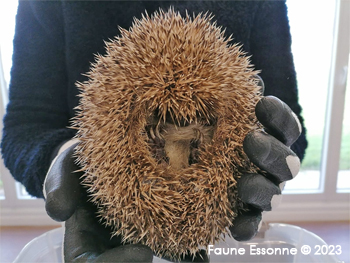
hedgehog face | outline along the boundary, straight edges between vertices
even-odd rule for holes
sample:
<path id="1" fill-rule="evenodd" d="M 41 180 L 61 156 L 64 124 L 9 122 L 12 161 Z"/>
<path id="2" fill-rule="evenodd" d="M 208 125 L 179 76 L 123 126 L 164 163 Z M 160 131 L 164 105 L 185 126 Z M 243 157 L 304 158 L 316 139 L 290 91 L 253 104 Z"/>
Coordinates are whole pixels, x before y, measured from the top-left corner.
<path id="1" fill-rule="evenodd" d="M 176 107 L 171 107 L 167 109 L 163 109 L 157 108 L 147 121 L 146 129 L 149 140 L 150 149 L 158 163 L 164 165 L 168 165 L 173 169 L 182 169 L 187 167 L 190 165 L 198 162 L 199 149 L 201 145 L 210 143 L 213 137 L 216 125 L 216 121 L 213 115 L 208 117 L 209 113 L 198 110 L 191 112 L 193 115 L 183 115 L 183 111 L 189 102 L 182 104 L 176 103 Z M 200 109 L 204 108 L 196 105 L 195 104 L 195 108 Z M 216 112 L 209 108 L 208 112 Z M 174 101 L 180 101 L 175 96 Z"/>
<path id="2" fill-rule="evenodd" d="M 163 123 L 158 122 L 155 126 L 151 124 L 147 126 L 147 130 L 149 138 L 149 142 L 150 148 L 153 153 L 153 157 L 161 164 L 165 165 L 169 165 L 174 169 L 182 169 L 187 167 L 190 165 L 198 162 L 199 149 L 201 145 L 210 143 L 212 139 L 215 128 L 215 124 L 204 122 L 206 123 L 198 122 L 196 119 L 195 122 L 189 122 L 185 120 L 181 120 L 177 122 L 172 119 L 167 120 Z"/>
<path id="3" fill-rule="evenodd" d="M 225 39 L 224 34 L 208 16 L 183 17 L 171 10 L 135 20 L 131 30 L 120 29 L 122 35 L 106 43 L 107 55 L 96 55 L 96 61 L 87 75 L 89 80 L 77 85 L 81 89 L 80 112 L 74 121 L 78 131 L 76 136 L 81 141 L 76 151 L 77 159 L 85 172 L 83 183 L 88 189 L 92 201 L 98 206 L 99 214 L 105 224 L 113 228 L 112 235 L 122 235 L 127 242 L 149 245 L 157 254 L 177 258 L 187 253 L 195 254 L 199 247 L 215 243 L 231 224 L 232 220 L 243 207 L 236 194 L 236 180 L 241 174 L 257 172 L 244 153 L 242 143 L 248 132 L 259 127 L 254 112 L 255 105 L 259 99 L 256 74 L 238 45 L 229 45 L 230 38 Z"/>

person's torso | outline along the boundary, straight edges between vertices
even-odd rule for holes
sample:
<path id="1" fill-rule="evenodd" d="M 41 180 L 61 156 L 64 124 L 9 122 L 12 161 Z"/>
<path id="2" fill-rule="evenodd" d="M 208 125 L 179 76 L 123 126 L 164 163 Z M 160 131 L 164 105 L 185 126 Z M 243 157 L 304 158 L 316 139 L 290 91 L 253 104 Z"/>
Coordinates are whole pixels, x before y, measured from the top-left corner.
<path id="1" fill-rule="evenodd" d="M 129 29 L 135 17 L 140 19 L 142 14 L 146 11 L 150 15 L 161 8 L 166 11 L 172 6 L 176 11 L 180 11 L 182 15 L 186 15 L 186 11 L 191 16 L 207 12 L 215 17 L 211 21 L 216 21 L 218 26 L 222 26 L 227 37 L 232 35 L 234 43 L 239 43 L 243 45 L 243 49 L 249 54 L 250 49 L 249 44 L 250 35 L 258 3 L 254 1 L 85 1 L 62 1 L 62 8 L 64 23 L 67 67 L 69 91 L 68 97 L 69 105 L 71 109 L 78 105 L 79 99 L 78 95 L 78 90 L 74 84 L 78 81 L 85 81 L 86 77 L 81 75 L 89 71 L 90 63 L 94 61 L 94 54 L 105 54 L 105 46 L 104 42 L 119 35 L 119 31 L 118 27 Z M 73 109 L 70 116 L 74 116 Z"/>

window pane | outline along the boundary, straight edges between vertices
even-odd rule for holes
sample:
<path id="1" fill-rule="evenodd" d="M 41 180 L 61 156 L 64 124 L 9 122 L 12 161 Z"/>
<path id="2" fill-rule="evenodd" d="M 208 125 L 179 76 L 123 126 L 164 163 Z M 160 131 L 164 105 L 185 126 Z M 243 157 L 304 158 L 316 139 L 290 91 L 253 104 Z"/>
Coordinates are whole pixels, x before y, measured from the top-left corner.
<path id="1" fill-rule="evenodd" d="M 5 198 L 4 189 L 2 179 L 1 181 L 1 176 L 0 178 L 0 200 L 6 199 Z"/>
<path id="2" fill-rule="evenodd" d="M 15 22 L 15 17 L 17 10 L 18 1 L 12 0 L 10 1 L 0 1 L 0 43 L 2 59 L 2 63 L 4 72 L 4 77 L 7 84 L 9 83 L 10 77 L 10 69 L 12 65 L 13 42 L 12 42 L 14 34 Z"/>
<path id="3" fill-rule="evenodd" d="M 16 181 L 16 186 L 17 198 L 20 199 L 34 199 L 34 197 L 30 196 L 27 192 L 24 186 L 21 184 L 17 182 Z"/>
<path id="4" fill-rule="evenodd" d="M 5 82 L 8 86 L 10 79 L 10 70 L 12 66 L 13 41 L 15 25 L 15 17 L 17 10 L 18 1 L 14 1 L 0 1 L 0 41 L 1 55 L 0 57 L 2 65 Z M 16 182 L 16 191 L 18 199 L 30 199 L 32 198 L 26 191 L 24 187 L 20 184 Z M 0 200 L 2 197 L 4 198 L 3 182 L 0 179 Z"/>
<path id="5" fill-rule="evenodd" d="M 316 192 L 320 191 L 320 170 L 324 128 L 327 96 L 332 51 L 335 8 L 336 1 L 300 1 L 288 0 L 287 5 L 292 37 L 292 48 L 297 76 L 299 92 L 299 100 L 303 110 L 302 114 L 305 120 L 305 124 L 307 131 L 307 139 L 309 144 L 299 175 L 294 179 L 286 184 L 284 193 L 303 192 Z"/>
<path id="6" fill-rule="evenodd" d="M 338 176 L 337 187 L 337 192 L 350 192 L 350 104 L 350 83 L 349 85 L 350 79 L 350 70 L 348 70 L 347 82 L 345 102 L 345 107 L 343 119 L 342 136 L 341 146 L 340 159 Z M 350 62 L 350 55 L 349 60 Z"/>

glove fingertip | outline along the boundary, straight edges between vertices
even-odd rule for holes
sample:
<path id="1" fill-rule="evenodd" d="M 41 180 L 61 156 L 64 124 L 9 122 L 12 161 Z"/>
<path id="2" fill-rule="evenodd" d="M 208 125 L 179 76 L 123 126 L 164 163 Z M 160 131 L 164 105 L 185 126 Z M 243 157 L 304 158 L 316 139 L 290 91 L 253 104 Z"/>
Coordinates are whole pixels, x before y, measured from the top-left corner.
<path id="1" fill-rule="evenodd" d="M 291 179 L 295 177 L 299 172 L 300 170 L 300 159 L 295 155 L 290 155 L 286 157 L 286 162 L 290 171 L 292 178 Z"/>
<path id="2" fill-rule="evenodd" d="M 52 219 L 56 221 L 61 222 L 68 220 L 74 212 L 76 207 L 76 206 L 75 202 L 66 202 L 61 200 L 57 200 L 55 197 L 55 192 L 50 192 L 47 196 L 46 198 L 45 207 L 47 213 Z"/>
<path id="3" fill-rule="evenodd" d="M 239 241 L 247 241 L 251 239 L 257 234 L 262 217 L 261 212 L 253 212 L 251 211 L 240 215 L 234 220 L 233 225 L 229 228 L 231 232 L 232 237 L 236 240 Z"/>
<path id="4" fill-rule="evenodd" d="M 281 189 L 271 181 L 264 176 L 260 174 L 243 174 L 239 180 L 237 189 L 239 198 L 245 203 L 251 205 L 256 208 L 260 210 L 267 211 L 271 211 L 271 201 L 274 196 L 281 194 Z"/>

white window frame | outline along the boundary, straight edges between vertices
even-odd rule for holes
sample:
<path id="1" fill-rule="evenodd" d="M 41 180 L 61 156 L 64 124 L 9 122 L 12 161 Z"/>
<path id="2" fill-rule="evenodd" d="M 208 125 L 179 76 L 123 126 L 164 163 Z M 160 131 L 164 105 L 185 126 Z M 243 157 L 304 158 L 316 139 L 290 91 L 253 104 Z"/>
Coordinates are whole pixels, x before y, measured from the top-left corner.
<path id="1" fill-rule="evenodd" d="M 334 34 L 334 44 L 328 96 L 326 120 L 321 171 L 321 191 L 316 193 L 302 194 L 289 194 L 283 196 L 283 200 L 279 207 L 271 212 L 264 214 L 264 221 L 326 221 L 349 220 L 350 202 L 350 193 L 337 193 L 337 183 L 339 164 L 341 141 L 342 126 L 344 107 L 344 102 L 349 59 L 349 41 L 350 37 L 349 32 L 350 2 L 346 0 L 337 0 L 336 13 L 336 18 Z M 35 199 L 19 199 L 16 190 L 16 184 L 1 160 L 0 164 L 1 174 L 1 178 L 3 182 L 6 199 L 0 201 L 0 225 L 56 225 L 58 223 L 50 219 L 46 214 L 43 200 Z M 2 68 L 0 63 L 1 98 L 0 103 L 0 116 L 4 116 L 5 108 L 7 101 L 7 86 L 4 80 Z M 2 121 L 0 127 L 2 132 Z"/>
<path id="2" fill-rule="evenodd" d="M 332 60 L 329 85 L 324 137 L 321 166 L 320 175 L 321 173 L 320 191 L 315 193 L 303 194 L 294 194 L 284 195 L 281 205 L 271 213 L 266 213 L 263 218 L 268 221 L 328 221 L 349 220 L 350 210 L 350 194 L 337 192 L 337 182 L 339 166 L 342 132 L 343 117 L 344 111 L 349 59 L 349 47 L 350 31 L 349 27 L 350 23 L 349 19 L 350 15 L 350 2 L 346 0 L 338 0 L 336 4 L 336 11 L 334 29 L 334 38 Z"/>

